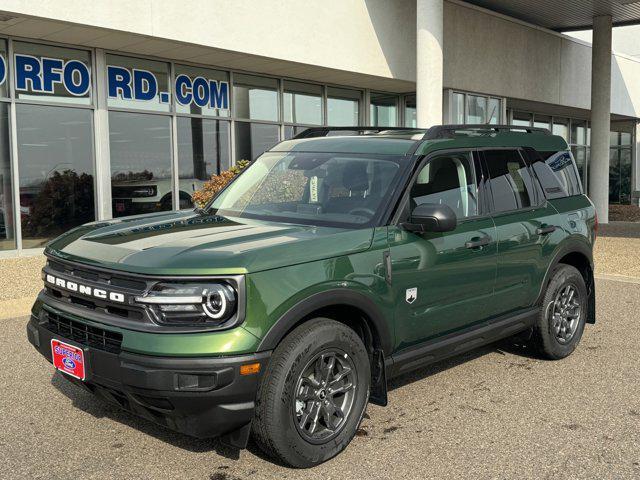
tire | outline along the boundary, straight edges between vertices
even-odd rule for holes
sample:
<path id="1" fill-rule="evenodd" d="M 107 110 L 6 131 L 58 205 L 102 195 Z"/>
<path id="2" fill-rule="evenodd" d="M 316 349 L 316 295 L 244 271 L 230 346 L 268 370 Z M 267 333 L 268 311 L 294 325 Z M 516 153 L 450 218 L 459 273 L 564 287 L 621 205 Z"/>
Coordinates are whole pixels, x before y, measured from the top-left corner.
<path id="1" fill-rule="evenodd" d="M 362 341 L 354 331 L 343 324 L 330 319 L 318 318 L 304 323 L 287 335 L 274 351 L 257 394 L 256 411 L 252 427 L 254 440 L 267 455 L 287 465 L 298 468 L 312 467 L 330 459 L 345 449 L 354 436 L 360 424 L 368 402 L 370 385 L 370 367 L 368 354 Z M 333 403 L 347 413 L 341 420 L 337 410 L 329 416 Z M 322 383 L 324 378 L 335 379 L 343 375 L 338 381 Z M 318 420 L 313 430 L 313 420 L 316 416 Z M 327 427 L 330 421 L 333 430 Z"/>
<path id="2" fill-rule="evenodd" d="M 583 334 L 589 306 L 587 291 L 584 279 L 578 270 L 572 266 L 561 264 L 554 269 L 543 298 L 540 314 L 533 331 L 532 342 L 542 356 L 549 359 L 556 360 L 567 357 L 575 350 Z"/>

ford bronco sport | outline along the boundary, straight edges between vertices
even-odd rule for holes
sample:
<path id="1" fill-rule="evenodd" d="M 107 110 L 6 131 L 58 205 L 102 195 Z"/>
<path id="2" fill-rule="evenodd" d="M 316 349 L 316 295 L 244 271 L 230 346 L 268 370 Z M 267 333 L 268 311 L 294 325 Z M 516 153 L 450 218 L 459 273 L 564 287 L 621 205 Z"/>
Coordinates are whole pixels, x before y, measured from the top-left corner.
<path id="1" fill-rule="evenodd" d="M 311 129 L 261 155 L 204 208 L 92 223 L 73 229 L 46 246 L 47 263 L 43 271 L 44 288 L 36 300 L 27 329 L 29 342 L 71 381 L 135 414 L 195 437 L 221 437 L 224 443 L 243 448 L 251 435 L 266 453 L 294 467 L 309 467 L 329 459 L 345 448 L 354 437 L 368 402 L 387 404 L 387 378 L 518 333 L 548 359 L 568 357 L 580 341 L 585 324 L 596 321 L 592 253 L 597 226 L 594 206 L 584 194 L 574 160 L 564 139 L 540 129 L 505 126 L 438 126 L 425 131 L 375 128 Z"/>

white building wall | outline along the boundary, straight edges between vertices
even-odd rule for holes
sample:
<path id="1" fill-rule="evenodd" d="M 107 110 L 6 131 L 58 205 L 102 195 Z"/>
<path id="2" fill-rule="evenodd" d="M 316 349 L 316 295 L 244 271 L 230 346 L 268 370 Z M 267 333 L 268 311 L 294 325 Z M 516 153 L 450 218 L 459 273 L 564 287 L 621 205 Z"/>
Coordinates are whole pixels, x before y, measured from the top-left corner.
<path id="1" fill-rule="evenodd" d="M 0 33 L 177 59 L 189 49 L 189 61 L 280 75 L 315 79 L 322 82 L 355 84 L 354 74 L 361 76 L 361 86 L 375 87 L 377 77 L 379 87 L 395 91 L 410 91 L 415 88 L 416 60 L 416 0 L 185 0 L 178 2 L 171 0 L 66 0 L 3 0 L 0 10 L 23 17 L 15 24 L 0 25 Z M 444 15 L 444 87 L 583 109 L 590 109 L 591 47 L 583 42 L 454 0 L 446 0 Z M 615 54 L 612 58 L 612 113 L 640 118 L 640 61 Z M 296 63 L 274 68 L 274 59 Z M 307 66 L 318 67 L 310 72 Z"/>
<path id="2" fill-rule="evenodd" d="M 333 0 L 311 1 L 290 0 L 276 1 L 236 0 L 92 0 L 88 2 L 81 0 L 40 0 L 3 0 L 0 9 L 8 12 L 143 35 L 157 39 L 154 44 L 144 45 L 149 55 L 161 55 L 162 51 L 175 46 L 170 42 L 175 41 L 272 58 L 385 77 L 411 80 L 415 80 L 415 0 Z M 118 48 L 114 45 L 101 45 L 100 38 L 90 39 L 90 43 L 106 48 Z M 85 33 L 91 37 L 91 32 L 77 31 L 77 37 Z"/>
<path id="3" fill-rule="evenodd" d="M 591 71 L 591 47 L 583 42 L 512 19 L 457 2 L 447 2 L 444 15 L 445 25 L 445 86 L 447 87 L 583 109 L 590 109 Z M 612 60 L 612 113 L 640 118 L 640 62 L 621 55 L 613 55 Z"/>

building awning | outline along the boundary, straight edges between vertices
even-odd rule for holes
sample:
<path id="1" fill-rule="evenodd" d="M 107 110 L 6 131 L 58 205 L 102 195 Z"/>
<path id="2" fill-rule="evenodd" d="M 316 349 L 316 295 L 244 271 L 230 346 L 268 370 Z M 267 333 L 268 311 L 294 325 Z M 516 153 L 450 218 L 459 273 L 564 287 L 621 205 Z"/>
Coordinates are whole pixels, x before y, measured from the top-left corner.
<path id="1" fill-rule="evenodd" d="M 534 0 L 467 0 L 467 3 L 472 4 L 540 26 L 558 31 L 581 30 L 591 29 L 593 25 L 593 17 L 611 14 L 614 26 L 640 24 L 640 0 Z"/>

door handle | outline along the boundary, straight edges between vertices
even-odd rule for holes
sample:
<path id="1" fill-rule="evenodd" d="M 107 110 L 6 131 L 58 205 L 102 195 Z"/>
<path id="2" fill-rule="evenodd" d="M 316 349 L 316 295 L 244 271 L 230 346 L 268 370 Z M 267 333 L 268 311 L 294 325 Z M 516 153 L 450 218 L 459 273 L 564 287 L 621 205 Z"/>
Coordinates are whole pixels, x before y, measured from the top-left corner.
<path id="1" fill-rule="evenodd" d="M 481 248 L 491 243 L 491 237 L 487 236 L 482 237 L 474 239 L 466 242 L 465 245 L 466 248 L 471 249 Z"/>
<path id="2" fill-rule="evenodd" d="M 541 227 L 536 229 L 536 234 L 539 235 L 547 235 L 554 232 L 555 231 L 557 227 L 552 225 L 553 226 L 547 226 Z"/>

